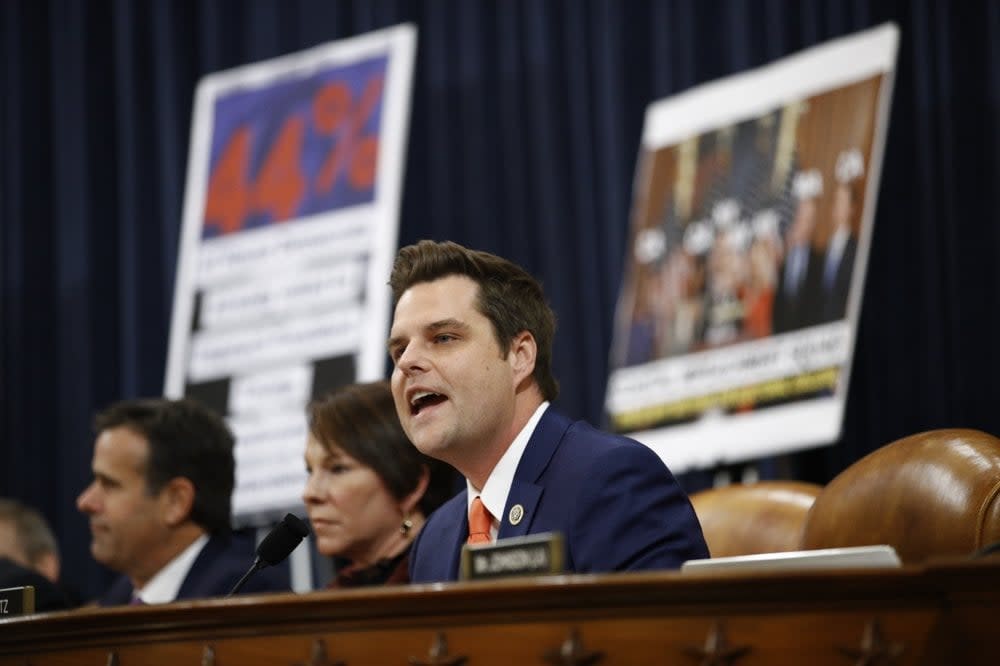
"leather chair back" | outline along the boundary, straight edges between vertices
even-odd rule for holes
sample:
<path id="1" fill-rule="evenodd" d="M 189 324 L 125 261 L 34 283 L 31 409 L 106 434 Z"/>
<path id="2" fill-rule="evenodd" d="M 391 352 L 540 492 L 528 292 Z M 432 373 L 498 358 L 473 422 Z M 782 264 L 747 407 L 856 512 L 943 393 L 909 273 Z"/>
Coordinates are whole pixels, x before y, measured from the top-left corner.
<path id="1" fill-rule="evenodd" d="M 827 485 L 817 498 L 806 520 L 801 548 L 809 549 L 884 544 L 892 545 L 904 563 L 920 562 L 932 557 L 967 555 L 1000 538 L 1000 439 L 980 431 L 964 429 L 946 429 L 916 434 L 888 444 L 851 465 Z"/>
<path id="2" fill-rule="evenodd" d="M 804 521 L 814 500 L 821 490 L 820 486 L 808 483 L 792 481 L 762 481 L 752 484 L 739 484 L 710 489 L 693 494 L 690 498 L 700 522 L 712 557 L 720 557 L 799 550 Z"/>

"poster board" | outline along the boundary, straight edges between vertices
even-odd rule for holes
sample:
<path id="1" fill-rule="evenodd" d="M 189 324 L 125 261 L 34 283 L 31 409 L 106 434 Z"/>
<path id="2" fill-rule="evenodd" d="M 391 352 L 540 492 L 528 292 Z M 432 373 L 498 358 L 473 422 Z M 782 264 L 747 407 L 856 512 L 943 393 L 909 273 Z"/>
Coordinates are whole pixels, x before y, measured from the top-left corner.
<path id="1" fill-rule="evenodd" d="M 890 24 L 838 39 L 751 71 L 707 84 L 650 105 L 646 114 L 635 181 L 625 273 L 616 313 L 606 405 L 610 428 L 650 445 L 675 471 L 731 463 L 836 441 L 840 434 L 871 235 L 899 37 L 896 26 Z"/>
<path id="2" fill-rule="evenodd" d="M 263 523 L 286 509 L 299 507 L 306 477 L 303 458 L 306 435 L 305 405 L 311 398 L 342 384 L 384 378 L 390 297 L 387 281 L 396 248 L 416 38 L 414 26 L 401 25 L 274 59 L 208 75 L 197 85 L 165 384 L 167 397 L 191 396 L 225 415 L 236 436 L 236 487 L 233 498 L 234 518 L 239 524 Z"/>

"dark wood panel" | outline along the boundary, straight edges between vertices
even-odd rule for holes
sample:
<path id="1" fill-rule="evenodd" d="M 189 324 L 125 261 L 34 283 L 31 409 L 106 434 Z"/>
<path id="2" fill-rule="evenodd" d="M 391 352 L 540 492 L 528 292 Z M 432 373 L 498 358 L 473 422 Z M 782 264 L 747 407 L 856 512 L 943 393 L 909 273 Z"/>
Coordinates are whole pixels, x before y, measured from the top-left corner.
<path id="1" fill-rule="evenodd" d="M 1000 609 L 1000 562 L 944 562 L 929 566 L 877 571 L 833 571 L 723 575 L 663 573 L 552 577 L 491 582 L 245 597 L 134 608 L 90 609 L 0 621 L 0 665 L 55 666 L 65 664 L 209 664 L 216 666 L 271 664 L 368 664 L 455 663 L 464 656 L 467 664 L 709 664 L 745 666 L 760 664 L 995 664 L 991 621 Z M 885 654 L 883 661 L 865 661 L 867 654 Z"/>

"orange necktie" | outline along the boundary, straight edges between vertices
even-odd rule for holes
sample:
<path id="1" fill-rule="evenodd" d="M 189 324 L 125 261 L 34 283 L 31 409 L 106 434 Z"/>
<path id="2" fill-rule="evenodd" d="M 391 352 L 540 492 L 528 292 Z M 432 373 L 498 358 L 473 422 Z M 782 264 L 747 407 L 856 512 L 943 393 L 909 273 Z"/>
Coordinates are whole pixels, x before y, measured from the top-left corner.
<path id="1" fill-rule="evenodd" d="M 476 496 L 471 505 L 469 511 L 469 535 L 467 541 L 468 544 L 486 544 L 492 541 L 490 532 L 493 518 L 482 502 L 480 498 Z"/>

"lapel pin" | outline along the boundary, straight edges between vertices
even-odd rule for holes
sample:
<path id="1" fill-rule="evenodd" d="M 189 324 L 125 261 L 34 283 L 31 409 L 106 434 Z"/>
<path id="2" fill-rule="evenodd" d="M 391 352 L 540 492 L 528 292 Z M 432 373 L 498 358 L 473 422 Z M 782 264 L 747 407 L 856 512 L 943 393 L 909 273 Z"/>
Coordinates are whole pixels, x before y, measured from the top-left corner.
<path id="1" fill-rule="evenodd" d="M 508 516 L 509 523 L 513 526 L 519 525 L 524 515 L 524 510 L 522 504 L 515 504 L 510 510 Z"/>

